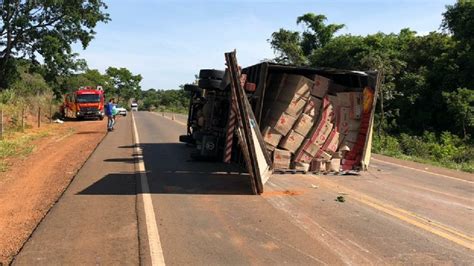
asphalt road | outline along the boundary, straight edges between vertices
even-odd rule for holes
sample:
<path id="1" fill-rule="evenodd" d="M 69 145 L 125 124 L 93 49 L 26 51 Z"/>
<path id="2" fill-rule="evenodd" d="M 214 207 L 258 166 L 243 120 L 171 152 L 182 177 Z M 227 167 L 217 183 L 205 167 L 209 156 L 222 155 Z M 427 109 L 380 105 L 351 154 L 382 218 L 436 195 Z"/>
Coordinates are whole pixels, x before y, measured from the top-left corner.
<path id="1" fill-rule="evenodd" d="M 202 265 L 285 264 L 298 265 L 345 264 L 472 264 L 474 260 L 474 214 L 474 184 L 469 174 L 463 179 L 447 170 L 441 174 L 415 165 L 405 166 L 376 157 L 368 172 L 355 176 L 274 175 L 265 186 L 265 193 L 260 196 L 249 195 L 248 177 L 240 167 L 216 163 L 195 162 L 189 159 L 190 148 L 178 142 L 178 136 L 186 131 L 182 117 L 143 112 L 137 112 L 133 123 L 130 116 L 120 121 L 116 130 L 107 136 L 83 167 L 63 196 L 37 228 L 13 263 L 19 265 L 42 264 L 135 264 Z M 345 202 L 336 201 L 337 196 Z M 136 148 L 134 141 L 140 142 Z"/>

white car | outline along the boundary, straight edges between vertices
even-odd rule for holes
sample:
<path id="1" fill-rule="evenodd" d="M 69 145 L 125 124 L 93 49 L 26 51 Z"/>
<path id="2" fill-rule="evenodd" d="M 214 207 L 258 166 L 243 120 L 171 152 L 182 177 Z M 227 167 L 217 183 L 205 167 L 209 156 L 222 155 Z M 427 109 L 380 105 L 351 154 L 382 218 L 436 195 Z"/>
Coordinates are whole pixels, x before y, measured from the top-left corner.
<path id="1" fill-rule="evenodd" d="M 132 103 L 131 106 L 131 110 L 134 111 L 138 111 L 138 104 L 136 103 Z"/>
<path id="2" fill-rule="evenodd" d="M 118 106 L 116 106 L 117 114 L 117 115 L 121 115 L 126 116 L 127 114 L 127 110 L 125 108 Z"/>

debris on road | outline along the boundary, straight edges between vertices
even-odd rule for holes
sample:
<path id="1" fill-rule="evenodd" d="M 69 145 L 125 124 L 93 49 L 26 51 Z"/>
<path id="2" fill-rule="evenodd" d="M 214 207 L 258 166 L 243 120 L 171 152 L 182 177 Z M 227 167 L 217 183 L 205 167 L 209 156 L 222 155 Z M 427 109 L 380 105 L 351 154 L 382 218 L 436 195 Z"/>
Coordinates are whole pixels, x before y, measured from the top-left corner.
<path id="1" fill-rule="evenodd" d="M 343 203 L 344 201 L 345 203 L 345 199 L 344 196 L 337 196 L 336 200 L 335 201 Z"/>

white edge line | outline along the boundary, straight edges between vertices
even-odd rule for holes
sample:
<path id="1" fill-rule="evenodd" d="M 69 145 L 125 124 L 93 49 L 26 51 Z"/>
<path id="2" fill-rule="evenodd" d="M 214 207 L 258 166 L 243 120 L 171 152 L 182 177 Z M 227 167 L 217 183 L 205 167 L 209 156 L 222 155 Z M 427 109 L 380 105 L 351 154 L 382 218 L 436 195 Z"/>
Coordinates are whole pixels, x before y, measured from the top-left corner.
<path id="1" fill-rule="evenodd" d="M 459 178 L 454 177 L 436 173 L 419 169 L 414 168 L 386 161 L 374 158 L 371 158 L 372 160 L 384 163 L 393 165 L 404 168 L 417 171 L 422 172 L 429 174 L 447 178 L 465 182 L 473 184 L 474 182 L 472 181 L 466 180 Z"/>
<path id="2" fill-rule="evenodd" d="M 138 160 L 136 163 L 137 169 L 140 175 L 141 187 L 142 191 L 141 192 L 144 208 L 145 218 L 151 261 L 151 265 L 165 265 L 164 257 L 159 234 L 158 227 L 157 227 L 155 214 L 149 187 L 141 148 L 139 146 L 140 143 L 137 129 L 133 113 L 132 114 L 132 119 L 134 134 L 135 150 L 136 156 Z"/>

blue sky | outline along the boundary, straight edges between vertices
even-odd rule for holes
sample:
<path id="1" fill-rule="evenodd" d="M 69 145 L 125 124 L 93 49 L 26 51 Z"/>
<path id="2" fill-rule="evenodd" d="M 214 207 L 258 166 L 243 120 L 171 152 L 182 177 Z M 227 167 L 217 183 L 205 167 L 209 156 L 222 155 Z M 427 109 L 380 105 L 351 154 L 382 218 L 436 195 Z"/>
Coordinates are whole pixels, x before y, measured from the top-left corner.
<path id="1" fill-rule="evenodd" d="M 194 75 L 202 68 L 224 69 L 224 53 L 237 48 L 237 57 L 241 66 L 253 65 L 266 58 L 273 58 L 274 54 L 268 42 L 272 32 L 282 28 L 302 31 L 302 27 L 296 25 L 296 17 L 309 12 L 326 15 L 329 23 L 341 23 L 347 26 L 337 34 L 365 35 L 378 32 L 390 33 L 408 27 L 422 34 L 438 30 L 446 4 L 454 4 L 454 0 L 449 1 L 427 0 L 398 1 L 392 0 L 365 0 L 361 1 L 337 0 L 315 0 L 311 1 L 295 0 L 240 0 L 203 1 L 177 0 L 105 0 L 112 20 L 106 24 L 100 24 L 96 29 L 97 35 L 86 50 L 82 50 L 79 45 L 75 48 L 82 58 L 86 59 L 90 68 L 104 70 L 109 66 L 126 67 L 134 73 L 143 75 L 142 89 L 175 89 L 181 84 L 193 81 Z"/>

